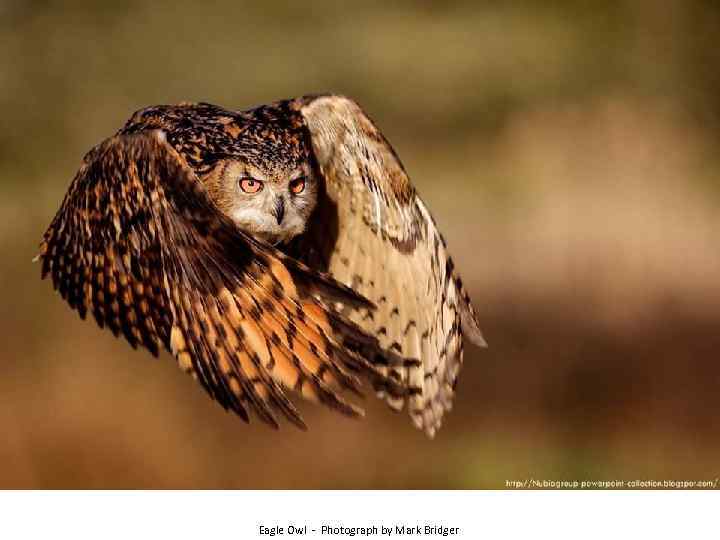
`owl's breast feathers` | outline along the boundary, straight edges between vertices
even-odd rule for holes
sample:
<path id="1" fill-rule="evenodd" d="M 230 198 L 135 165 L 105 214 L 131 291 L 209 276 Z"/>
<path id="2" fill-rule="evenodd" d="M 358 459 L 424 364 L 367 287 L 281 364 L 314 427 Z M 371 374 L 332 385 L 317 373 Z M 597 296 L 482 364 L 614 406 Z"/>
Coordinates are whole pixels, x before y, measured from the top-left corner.
<path id="1" fill-rule="evenodd" d="M 478 344 L 484 343 L 469 298 L 449 256 L 445 242 L 392 147 L 356 103 L 339 96 L 321 96 L 282 101 L 239 113 L 205 103 L 150 107 L 135 113 L 119 133 L 89 151 L 41 245 L 42 275 L 49 275 L 60 294 L 83 317 L 90 310 L 99 324 L 156 354 L 161 347 L 173 352 L 182 369 L 192 374 L 215 400 L 247 420 L 249 411 L 275 427 L 277 411 L 301 427 L 305 425 L 283 389 L 290 389 L 353 416 L 362 412 L 339 394 L 341 390 L 359 391 L 359 375 L 368 379 L 393 408 L 407 406 L 414 423 L 432 437 L 450 406 L 462 359 L 462 332 Z M 323 197 L 307 233 L 290 248 L 294 258 L 242 232 L 213 203 L 202 180 L 219 160 L 235 156 L 270 163 L 286 160 L 311 160 L 324 182 Z"/>

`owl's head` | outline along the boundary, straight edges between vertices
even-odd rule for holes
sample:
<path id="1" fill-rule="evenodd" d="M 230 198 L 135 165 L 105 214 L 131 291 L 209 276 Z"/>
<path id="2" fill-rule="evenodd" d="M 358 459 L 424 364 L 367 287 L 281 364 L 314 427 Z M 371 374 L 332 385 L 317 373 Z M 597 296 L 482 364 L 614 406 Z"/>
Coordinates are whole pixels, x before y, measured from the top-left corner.
<path id="1" fill-rule="evenodd" d="M 166 139 L 194 170 L 205 185 L 214 204 L 244 231 L 252 236 L 273 244 L 287 242 L 304 231 L 317 202 L 319 185 L 313 164 L 310 143 L 298 114 L 275 106 L 262 106 L 245 112 L 234 112 L 206 103 L 183 103 L 178 105 L 164 105 L 146 108 L 136 112 L 123 129 L 126 134 L 147 129 L 161 129 Z"/>
<path id="2" fill-rule="evenodd" d="M 318 192 L 318 183 L 305 148 L 301 141 L 288 139 L 282 134 L 264 132 L 258 135 L 251 133 L 243 135 L 248 139 L 235 146 L 233 154 L 218 161 L 204 181 L 215 204 L 245 232 L 273 244 L 287 242 L 304 231 L 317 202 Z"/>

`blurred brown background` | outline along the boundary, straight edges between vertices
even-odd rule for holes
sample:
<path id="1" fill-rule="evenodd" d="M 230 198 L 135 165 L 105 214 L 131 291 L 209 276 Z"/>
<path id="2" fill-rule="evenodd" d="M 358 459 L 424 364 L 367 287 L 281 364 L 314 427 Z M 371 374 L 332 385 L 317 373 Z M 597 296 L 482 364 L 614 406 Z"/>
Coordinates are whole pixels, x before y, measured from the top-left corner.
<path id="1" fill-rule="evenodd" d="M 510 479 L 712 479 L 720 475 L 717 412 L 720 405 L 720 99 L 720 6 L 717 2 L 647 1 L 366 2 L 354 6 L 342 2 L 100 3 L 0 1 L 0 210 L 2 360 L 0 367 L 0 488 L 167 488 L 503 488 Z M 212 403 L 166 354 L 157 361 L 71 313 L 30 261 L 85 151 L 121 126 L 134 110 L 152 104 L 202 99 L 238 110 L 280 98 L 327 90 L 356 97 L 387 134 L 436 217 L 477 307 L 490 348 L 484 352 L 469 347 L 454 409 L 434 442 L 414 430 L 404 414 L 397 416 L 368 396 L 368 418 L 354 422 L 312 405 L 300 404 L 311 430 L 303 434 L 288 426 L 276 433 L 256 423 L 247 426 Z"/>

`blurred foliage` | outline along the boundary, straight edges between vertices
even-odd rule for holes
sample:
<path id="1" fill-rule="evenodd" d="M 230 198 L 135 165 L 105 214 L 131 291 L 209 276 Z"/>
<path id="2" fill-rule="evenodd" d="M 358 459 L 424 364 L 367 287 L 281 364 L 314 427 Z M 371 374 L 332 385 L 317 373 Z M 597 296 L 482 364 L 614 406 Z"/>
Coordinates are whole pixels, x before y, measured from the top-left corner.
<path id="1" fill-rule="evenodd" d="M 720 166 L 716 151 L 720 129 L 720 3 L 707 1 L 633 1 L 379 2 L 65 2 L 0 0 L 0 210 L 0 248 L 5 255 L 0 277 L 5 298 L 0 315 L 5 334 L 0 373 L 0 426 L 6 442 L 0 446 L 0 487 L 175 487 L 502 488 L 505 480 L 529 477 L 560 479 L 715 478 L 720 437 L 713 415 L 720 403 L 719 337 L 720 277 Z M 357 98 L 390 138 L 439 222 L 480 313 L 490 350 L 469 349 L 454 411 L 433 443 L 412 430 L 405 415 L 393 415 L 368 396 L 368 419 L 356 423 L 304 404 L 310 433 L 245 426 L 212 403 L 164 356 L 158 363 L 77 318 L 39 278 L 30 260 L 85 151 L 120 127 L 134 110 L 152 104 L 196 100 L 240 109 L 276 99 L 330 90 Z"/>

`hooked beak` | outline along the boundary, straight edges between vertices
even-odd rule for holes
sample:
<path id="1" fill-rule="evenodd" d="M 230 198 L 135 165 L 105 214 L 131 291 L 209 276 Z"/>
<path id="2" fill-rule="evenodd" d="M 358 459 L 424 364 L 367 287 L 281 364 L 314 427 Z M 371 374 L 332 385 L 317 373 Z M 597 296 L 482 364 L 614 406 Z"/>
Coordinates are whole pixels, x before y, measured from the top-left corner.
<path id="1" fill-rule="evenodd" d="M 274 207 L 273 214 L 276 218 L 278 225 L 280 225 L 283 219 L 285 211 L 285 206 L 284 197 L 280 196 L 276 198 Z"/>

